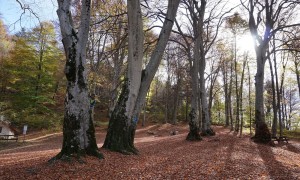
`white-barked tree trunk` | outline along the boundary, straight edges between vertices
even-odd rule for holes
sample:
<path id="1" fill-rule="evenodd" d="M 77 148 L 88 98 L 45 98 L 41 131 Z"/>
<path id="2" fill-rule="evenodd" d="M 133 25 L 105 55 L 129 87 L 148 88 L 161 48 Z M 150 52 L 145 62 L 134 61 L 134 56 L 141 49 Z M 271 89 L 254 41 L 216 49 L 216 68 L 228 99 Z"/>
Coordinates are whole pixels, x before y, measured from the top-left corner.
<path id="1" fill-rule="evenodd" d="M 98 151 L 95 136 L 95 132 L 90 112 L 89 111 L 89 101 L 87 80 L 86 57 L 86 46 L 88 37 L 90 17 L 90 10 L 91 0 L 82 0 L 80 24 L 78 31 L 74 28 L 71 11 L 71 0 L 58 0 L 58 8 L 57 12 L 59 19 L 62 36 L 62 40 L 66 57 L 65 73 L 67 80 L 67 90 L 65 100 L 65 112 L 63 126 L 63 143 L 61 151 L 54 159 L 68 158 L 73 155 L 78 156 L 85 154 L 96 156 L 102 159 L 102 155 Z"/>
<path id="2" fill-rule="evenodd" d="M 142 71 L 143 45 L 143 30 L 140 4 L 140 0 L 127 0 L 128 9 L 129 37 L 128 73 L 121 93 L 119 97 L 118 102 L 111 116 L 109 124 L 108 131 L 103 147 L 113 151 L 115 151 L 127 154 L 137 153 L 138 152 L 134 145 L 134 140 L 136 124 L 138 120 L 141 109 L 145 101 L 148 90 L 160 63 L 172 29 L 180 0 L 169 0 L 167 14 L 161 31 L 159 37 L 159 39 L 148 63 L 145 70 Z"/>

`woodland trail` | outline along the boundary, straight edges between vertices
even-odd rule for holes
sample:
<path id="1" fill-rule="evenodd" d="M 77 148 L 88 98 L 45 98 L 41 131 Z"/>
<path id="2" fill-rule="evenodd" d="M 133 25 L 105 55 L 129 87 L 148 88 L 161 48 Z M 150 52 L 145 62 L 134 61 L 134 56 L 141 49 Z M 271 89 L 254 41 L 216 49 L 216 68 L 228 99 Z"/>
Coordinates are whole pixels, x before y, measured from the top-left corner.
<path id="1" fill-rule="evenodd" d="M 196 179 L 300 179 L 300 142 L 292 141 L 288 144 L 284 143 L 276 145 L 276 147 L 255 143 L 250 140 L 248 136 L 239 137 L 225 128 L 221 127 L 213 127 L 217 133 L 214 137 L 204 137 L 202 141 L 196 142 L 190 142 L 185 140 L 188 130 L 188 125 L 182 125 L 174 126 L 169 124 L 159 126 L 155 125 L 143 128 L 139 128 L 136 133 L 135 145 L 140 151 L 139 155 L 124 155 L 106 150 L 101 148 L 100 150 L 104 155 L 106 159 L 100 160 L 93 157 L 88 157 L 84 158 L 85 163 L 80 163 L 74 160 L 70 162 L 57 162 L 51 165 L 47 161 L 58 153 L 61 147 L 62 135 L 57 134 L 40 139 L 33 140 L 13 147 L 8 147 L 0 150 L 0 179 L 98 179 Z M 97 138 L 98 146 L 101 147 L 106 133 L 104 130 L 97 130 Z M 175 130 L 179 132 L 177 135 L 170 136 L 170 132 Z"/>

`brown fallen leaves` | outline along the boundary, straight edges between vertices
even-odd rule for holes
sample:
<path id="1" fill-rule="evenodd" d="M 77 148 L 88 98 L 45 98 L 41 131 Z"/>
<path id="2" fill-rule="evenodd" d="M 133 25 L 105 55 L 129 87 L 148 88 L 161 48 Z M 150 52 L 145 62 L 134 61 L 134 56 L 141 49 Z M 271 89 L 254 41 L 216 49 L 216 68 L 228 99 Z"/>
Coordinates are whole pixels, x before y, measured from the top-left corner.
<path id="1" fill-rule="evenodd" d="M 239 138 L 228 130 L 222 127 L 213 127 L 218 134 L 213 137 L 205 137 L 202 141 L 196 142 L 190 142 L 185 140 L 188 130 L 188 125 L 173 126 L 171 125 L 164 125 L 160 126 L 150 126 L 143 128 L 137 129 L 135 142 L 137 148 L 141 151 L 139 155 L 128 156 L 108 151 L 104 149 L 99 149 L 104 155 L 106 159 L 100 160 L 93 157 L 88 157 L 84 158 L 85 163 L 80 163 L 74 160 L 70 162 L 57 162 L 51 165 L 47 161 L 58 153 L 60 148 L 62 139 L 61 135 L 54 135 L 41 140 L 33 141 L 13 147 L 6 148 L 0 151 L 0 179 L 290 179 L 300 179 L 300 142 L 291 141 L 289 144 L 284 144 L 273 147 L 254 143 L 246 136 Z M 105 135 L 105 131 L 97 131 L 98 146 L 101 147 Z M 179 134 L 171 136 L 170 132 L 177 130 Z M 150 131 L 156 134 L 149 134 Z"/>

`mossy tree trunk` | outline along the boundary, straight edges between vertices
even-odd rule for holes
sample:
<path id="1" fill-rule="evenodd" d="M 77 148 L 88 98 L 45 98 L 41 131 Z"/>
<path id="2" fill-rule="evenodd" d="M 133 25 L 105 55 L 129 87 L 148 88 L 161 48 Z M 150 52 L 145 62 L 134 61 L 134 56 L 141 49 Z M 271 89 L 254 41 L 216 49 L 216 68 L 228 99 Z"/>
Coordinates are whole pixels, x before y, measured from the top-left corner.
<path id="1" fill-rule="evenodd" d="M 186 138 L 186 140 L 194 141 L 197 140 L 201 140 L 199 122 L 199 87 L 198 74 L 199 62 L 197 58 L 196 57 L 200 54 L 198 53 L 197 53 L 196 49 L 194 49 L 194 58 L 191 58 L 190 63 L 191 81 L 192 89 L 191 106 L 191 110 L 189 114 L 189 128 L 190 130 Z M 198 47 L 197 44 L 196 44 L 194 48 L 196 48 Z"/>
<path id="2" fill-rule="evenodd" d="M 205 89 L 205 81 L 204 77 L 205 65 L 205 58 L 206 52 L 204 48 L 204 41 L 203 37 L 204 33 L 204 18 L 206 6 L 206 0 L 202 0 L 198 2 L 190 1 L 192 2 L 183 2 L 187 5 L 192 23 L 193 29 L 193 36 L 194 41 L 193 52 L 193 57 L 191 61 L 190 60 L 192 83 L 192 99 L 190 117 L 189 123 L 190 127 L 190 131 L 188 135 L 187 139 L 200 139 L 199 132 L 200 127 L 199 116 L 203 120 L 201 125 L 202 127 L 202 131 L 205 131 L 210 128 L 209 110 L 208 108 L 207 95 Z M 184 38 L 184 35 L 180 28 L 177 24 L 178 29 Z M 191 48 L 186 48 L 188 52 Z M 185 40 L 188 45 L 190 43 Z M 198 102 L 192 102 L 196 100 Z"/>
<path id="3" fill-rule="evenodd" d="M 186 107 L 186 120 L 188 120 L 189 124 L 189 132 L 186 138 L 186 140 L 193 141 L 202 139 L 200 135 L 199 114 L 199 87 L 198 74 L 199 62 L 197 58 L 195 58 L 199 56 L 199 51 L 196 51 L 197 45 L 198 44 L 195 45 L 193 50 L 192 51 L 192 47 L 188 40 L 185 36 L 178 23 L 177 21 L 176 25 L 182 37 L 186 44 L 185 50 L 188 57 L 190 70 L 191 82 L 192 95 L 191 98 L 191 110 L 188 116 L 188 107 Z M 192 19 L 193 24 L 197 24 L 197 20 L 194 15 Z M 195 34 L 197 30 L 195 27 L 194 32 Z M 194 50 L 195 53 L 191 54 Z M 186 100 L 188 101 L 188 97 Z M 188 106 L 188 103 L 187 104 L 186 106 Z"/>
<path id="4" fill-rule="evenodd" d="M 128 39 L 128 65 L 127 78 L 125 82 L 121 93 L 118 99 L 117 105 L 115 106 L 110 118 L 108 130 L 105 141 L 103 147 L 112 151 L 120 152 L 126 154 L 135 154 L 138 152 L 134 146 L 134 134 L 136 119 L 139 118 L 135 116 L 134 111 L 135 106 L 140 88 L 142 72 L 143 46 L 144 39 L 143 30 L 142 14 L 139 0 L 127 0 L 128 22 L 128 30 L 129 34 Z"/>
<path id="5" fill-rule="evenodd" d="M 186 140 L 193 141 L 197 141 L 202 140 L 201 136 L 200 136 L 199 119 L 199 114 L 197 113 L 198 109 L 198 108 L 196 109 L 192 108 L 190 113 L 189 114 L 189 132 L 186 138 Z"/>
<path id="6" fill-rule="evenodd" d="M 164 51 L 168 41 L 179 4 L 180 0 L 169 0 L 167 14 L 161 31 L 159 37 L 160 37 L 152 54 L 149 62 L 146 67 L 146 69 L 142 71 L 143 47 L 143 39 L 142 37 L 143 33 L 142 18 L 141 14 L 140 1 L 127 0 L 128 11 L 129 33 L 128 72 L 127 79 L 120 96 L 119 97 L 118 102 L 114 109 L 110 119 L 108 131 L 103 147 L 113 151 L 129 154 L 135 154 L 138 152 L 134 145 L 134 139 L 136 126 L 141 109 L 145 101 L 148 90 L 160 63 Z"/>
<path id="7" fill-rule="evenodd" d="M 63 142 L 61 152 L 51 160 L 70 158 L 72 156 L 80 157 L 80 156 L 85 154 L 95 156 L 102 158 L 102 154 L 98 150 L 96 142 L 95 133 L 91 114 L 89 110 L 89 104 L 87 80 L 87 74 L 85 66 L 86 64 L 86 44 L 88 37 L 90 13 L 90 0 L 82 1 L 81 16 L 81 21 L 77 34 L 73 25 L 70 7 L 71 7 L 71 0 L 58 0 L 59 9 L 57 11 L 60 23 L 61 30 L 66 57 L 66 61 L 65 72 L 67 80 L 67 91 L 65 99 L 65 111 L 63 127 Z"/>
<path id="8" fill-rule="evenodd" d="M 265 56 L 267 48 L 267 44 L 259 46 L 256 48 L 257 62 L 257 70 L 255 78 L 255 88 L 256 92 L 255 103 L 255 122 L 256 126 L 255 131 L 255 135 L 254 137 L 255 141 L 260 142 L 266 143 L 270 141 L 271 141 L 271 134 L 266 123 L 265 123 L 264 102 L 264 98 L 263 94 L 264 90 L 264 73 L 266 58 Z"/>
<path id="9" fill-rule="evenodd" d="M 294 57 L 295 72 L 297 81 L 299 96 L 300 94 L 300 74 L 299 65 L 300 63 L 297 59 L 297 57 Z"/>
<path id="10" fill-rule="evenodd" d="M 129 90 L 128 85 L 128 81 L 127 79 L 122 89 L 122 91 L 119 97 L 117 105 L 115 106 L 114 110 L 111 114 L 110 120 L 109 123 L 108 130 L 105 141 L 103 147 L 107 149 L 125 154 L 137 154 L 138 150 L 134 147 L 134 140 L 135 126 L 135 122 L 131 121 L 126 114 L 126 103 L 128 100 Z"/>
<path id="11" fill-rule="evenodd" d="M 205 44 L 203 35 L 205 34 L 204 31 L 204 19 L 207 2 L 206 0 L 201 0 L 201 4 L 199 7 L 198 4 L 194 4 L 198 14 L 196 17 L 196 23 L 193 23 L 194 34 L 195 38 L 195 46 L 194 50 L 195 58 L 199 62 L 198 71 L 200 79 L 199 80 L 199 87 L 200 85 L 199 91 L 201 110 L 201 122 L 202 120 L 201 126 L 202 126 L 201 130 L 201 134 L 204 135 L 214 135 L 214 133 L 210 126 L 211 126 L 209 112 L 207 97 L 207 94 L 205 86 L 205 74 L 206 60 L 205 55 L 206 57 L 207 50 L 205 50 Z"/>
<path id="12" fill-rule="evenodd" d="M 202 77 L 200 73 L 200 95 L 202 107 L 201 112 L 202 126 L 201 131 L 201 135 L 204 136 L 210 135 L 211 136 L 215 135 L 215 133 L 211 127 L 211 119 L 209 115 L 209 111 L 207 99 L 207 94 L 205 86 L 204 73 L 204 71 L 203 70 Z"/>

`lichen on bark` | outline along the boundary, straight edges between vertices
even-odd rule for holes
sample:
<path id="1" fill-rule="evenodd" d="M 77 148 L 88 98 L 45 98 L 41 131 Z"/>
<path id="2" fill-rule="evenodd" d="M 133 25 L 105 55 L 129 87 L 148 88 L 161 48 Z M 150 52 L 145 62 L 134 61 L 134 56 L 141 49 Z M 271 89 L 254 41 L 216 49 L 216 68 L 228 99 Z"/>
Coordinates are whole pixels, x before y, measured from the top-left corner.
<path id="1" fill-rule="evenodd" d="M 267 143 L 271 142 L 271 133 L 267 125 L 262 118 L 263 117 L 259 111 L 257 109 L 255 115 L 256 116 L 256 120 L 255 124 L 256 124 L 255 132 L 255 136 L 251 138 L 255 141 L 253 142 L 263 143 L 267 144 Z"/>
<path id="2" fill-rule="evenodd" d="M 112 151 L 119 152 L 125 154 L 137 154 L 138 150 L 134 147 L 134 141 L 135 125 L 129 119 L 126 115 L 126 102 L 128 99 L 129 90 L 128 87 L 128 80 L 126 79 L 116 106 L 112 113 L 110 118 L 108 130 L 103 147 Z"/>
<path id="3" fill-rule="evenodd" d="M 196 117 L 196 113 L 195 109 L 192 109 L 190 113 L 189 114 L 189 119 L 190 117 L 189 124 L 190 130 L 186 138 L 186 140 L 193 141 L 198 141 L 202 140 L 202 139 L 200 135 L 199 127 L 199 123 L 195 122 L 197 121 Z"/>

